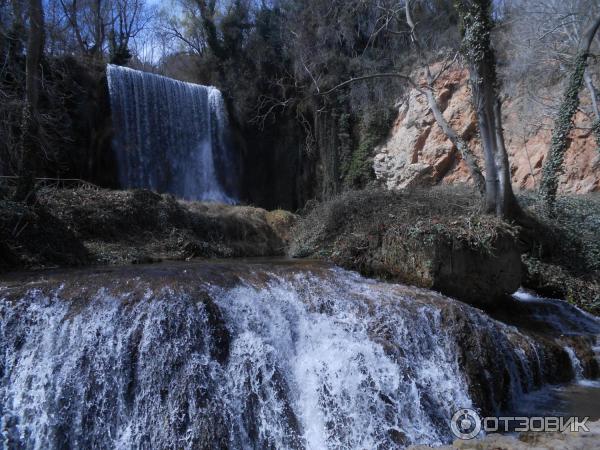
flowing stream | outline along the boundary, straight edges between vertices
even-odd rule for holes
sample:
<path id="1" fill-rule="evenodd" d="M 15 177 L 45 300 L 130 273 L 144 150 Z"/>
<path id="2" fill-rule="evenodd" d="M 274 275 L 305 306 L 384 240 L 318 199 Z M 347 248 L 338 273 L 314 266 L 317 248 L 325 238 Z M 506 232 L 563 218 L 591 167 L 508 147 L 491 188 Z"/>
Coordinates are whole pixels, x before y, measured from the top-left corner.
<path id="1" fill-rule="evenodd" d="M 544 386 L 560 361 L 570 361 L 561 344 L 539 340 L 468 306 L 430 291 L 366 279 L 355 273 L 319 262 L 256 261 L 195 262 L 15 275 L 0 282 L 0 413 L 4 448 L 19 449 L 213 449 L 399 449 L 413 443 L 438 444 L 452 441 L 448 420 L 458 408 L 472 407 L 498 411 L 518 403 L 524 394 Z M 570 309 L 570 319 L 587 321 L 588 335 L 600 334 L 597 319 Z M 492 387 L 482 389 L 483 379 Z"/>
<path id="2" fill-rule="evenodd" d="M 184 199 L 236 203 L 238 172 L 236 159 L 228 136 L 229 128 L 226 108 L 220 91 L 214 87 L 192 84 L 149 73 L 108 64 L 107 72 L 114 136 L 113 143 L 122 187 L 148 188 L 160 192 L 167 192 Z"/>

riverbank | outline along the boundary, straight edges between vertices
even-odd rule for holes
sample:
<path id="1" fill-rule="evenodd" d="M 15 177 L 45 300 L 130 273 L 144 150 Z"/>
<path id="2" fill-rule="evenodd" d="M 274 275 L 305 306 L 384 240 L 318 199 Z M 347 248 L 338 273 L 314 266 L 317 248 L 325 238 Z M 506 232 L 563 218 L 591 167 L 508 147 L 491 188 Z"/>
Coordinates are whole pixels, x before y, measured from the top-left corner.
<path id="1" fill-rule="evenodd" d="M 436 290 L 469 303 L 488 308 L 500 304 L 522 285 L 546 297 L 564 299 L 598 316 L 600 311 L 600 196 L 561 197 L 558 201 L 559 216 L 546 217 L 532 197 L 523 196 L 519 199 L 532 219 L 528 228 L 500 220 L 480 212 L 480 198 L 472 190 L 448 186 L 429 189 L 390 192 L 377 190 L 350 191 L 321 203 L 309 203 L 297 216 L 284 210 L 268 211 L 255 207 L 181 201 L 167 194 L 160 195 L 147 190 L 115 191 L 88 186 L 74 189 L 40 189 L 34 205 L 25 205 L 0 198 L 0 271 L 94 265 L 120 265 L 195 258 L 216 258 L 290 255 L 297 258 L 309 257 L 330 261 L 368 276 L 391 280 Z"/>
<path id="2" fill-rule="evenodd" d="M 42 189 L 37 193 L 35 205 L 28 205 L 0 199 L 0 271 L 77 266 L 149 263 L 164 260 L 183 260 L 196 257 L 247 257 L 284 255 L 287 242 L 287 231 L 295 215 L 284 211 L 267 211 L 261 208 L 181 201 L 168 194 L 160 195 L 147 190 L 116 191 L 91 187 L 73 189 Z"/>
<path id="3" fill-rule="evenodd" d="M 474 191 L 464 188 L 441 186 L 436 188 L 389 191 L 372 190 L 348 192 L 308 209 L 293 231 L 290 252 L 294 257 L 313 257 L 331 260 L 344 267 L 359 271 L 364 275 L 397 281 L 437 290 L 445 294 L 479 306 L 490 307 L 500 304 L 521 285 L 547 297 L 564 299 L 596 315 L 600 314 L 600 196 L 559 197 L 556 216 L 548 217 L 532 196 L 520 196 L 520 201 L 529 218 L 526 226 L 506 222 L 481 213 L 481 199 Z"/>

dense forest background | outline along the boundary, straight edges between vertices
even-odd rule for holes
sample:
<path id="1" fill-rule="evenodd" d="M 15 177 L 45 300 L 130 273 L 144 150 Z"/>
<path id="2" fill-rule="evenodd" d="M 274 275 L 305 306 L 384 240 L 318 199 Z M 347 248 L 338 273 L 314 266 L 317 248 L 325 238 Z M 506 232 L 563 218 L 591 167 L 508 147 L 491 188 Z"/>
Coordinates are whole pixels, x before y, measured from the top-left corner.
<path id="1" fill-rule="evenodd" d="M 425 0 L 412 2 L 412 17 L 419 35 L 419 51 L 415 51 L 414 36 L 403 12 L 404 2 L 393 0 L 271 0 L 175 0 L 167 3 L 141 0 L 0 0 L 0 174 L 8 178 L 19 175 L 26 164 L 37 178 L 83 179 L 106 187 L 118 187 L 111 149 L 111 126 L 105 72 L 106 63 L 121 64 L 183 80 L 218 86 L 226 97 L 244 170 L 244 201 L 267 207 L 302 208 L 309 199 L 325 199 L 344 190 L 365 187 L 374 182 L 372 163 L 373 150 L 387 135 L 398 111 L 397 106 L 411 86 L 407 76 L 418 81 L 423 67 L 435 63 L 465 65 L 459 14 L 452 0 Z M 545 116 L 555 117 L 585 30 L 600 10 L 597 0 L 510 0 L 493 2 L 492 44 L 495 50 L 501 96 L 521 97 L 522 126 L 540 123 Z M 598 65 L 593 55 L 585 73 L 585 90 L 581 93 L 590 100 L 578 108 L 588 116 L 590 132 L 600 130 L 597 97 Z M 36 45 L 40 50 L 38 69 L 39 94 L 33 134 L 26 124 L 28 59 Z M 24 134 L 35 137 L 33 156 L 24 164 Z M 43 14 L 37 19 L 31 13 L 37 10 Z"/>

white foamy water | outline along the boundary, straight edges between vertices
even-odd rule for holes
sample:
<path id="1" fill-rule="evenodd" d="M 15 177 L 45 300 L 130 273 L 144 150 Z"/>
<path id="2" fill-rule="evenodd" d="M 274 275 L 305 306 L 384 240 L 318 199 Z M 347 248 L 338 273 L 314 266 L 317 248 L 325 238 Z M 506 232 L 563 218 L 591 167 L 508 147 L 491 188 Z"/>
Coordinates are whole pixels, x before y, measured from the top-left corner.
<path id="1" fill-rule="evenodd" d="M 432 292 L 367 280 L 354 273 L 335 268 L 325 270 L 249 267 L 228 272 L 227 266 L 218 266 L 211 273 L 191 267 L 183 271 L 177 266 L 171 269 L 129 269 L 134 273 L 111 273 L 102 278 L 77 275 L 63 282 L 45 281 L 11 295 L 11 288 L 0 292 L 0 336 L 1 360 L 0 411 L 3 433 L 0 438 L 6 448 L 49 449 L 82 448 L 130 449 L 134 448 L 331 449 L 392 449 L 415 443 L 440 444 L 452 440 L 448 420 L 458 408 L 479 407 L 472 397 L 470 376 L 484 376 L 491 385 L 499 381 L 493 375 L 498 371 L 510 400 L 516 401 L 523 393 L 539 387 L 544 350 L 532 339 L 478 311 Z M 464 345 L 484 345 L 492 344 L 490 360 L 500 368 L 467 375 Z M 501 399 L 489 394 L 492 407 L 499 408 Z"/>
<path id="2" fill-rule="evenodd" d="M 117 158 L 120 182 L 123 187 L 147 188 L 161 192 L 167 192 L 184 199 L 236 203 L 238 176 L 236 159 L 228 137 L 229 127 L 225 105 L 220 91 L 214 87 L 192 84 L 149 73 L 108 64 L 107 73 L 114 133 L 113 147 Z"/>
<path id="3" fill-rule="evenodd" d="M 564 349 L 568 355 L 571 363 L 571 366 L 574 372 L 575 380 L 583 380 L 583 368 L 581 362 L 572 348 L 568 346 L 565 346 Z"/>

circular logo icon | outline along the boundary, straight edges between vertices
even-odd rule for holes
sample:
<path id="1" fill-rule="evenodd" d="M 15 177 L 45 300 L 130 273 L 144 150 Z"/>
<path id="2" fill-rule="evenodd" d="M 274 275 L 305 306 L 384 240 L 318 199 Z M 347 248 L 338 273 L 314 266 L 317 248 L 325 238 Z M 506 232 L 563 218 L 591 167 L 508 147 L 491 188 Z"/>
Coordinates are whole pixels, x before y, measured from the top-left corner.
<path id="1" fill-rule="evenodd" d="M 476 411 L 472 409 L 464 408 L 464 409 L 457 410 L 451 419 L 450 427 L 454 435 L 460 439 L 467 440 L 472 439 L 478 435 L 482 427 L 481 419 Z"/>

